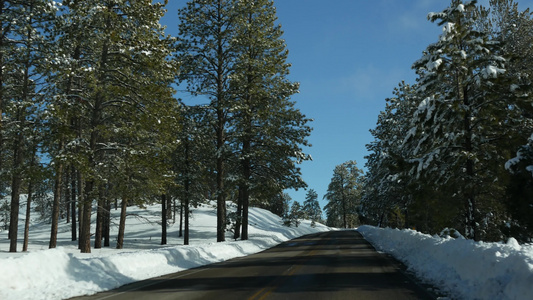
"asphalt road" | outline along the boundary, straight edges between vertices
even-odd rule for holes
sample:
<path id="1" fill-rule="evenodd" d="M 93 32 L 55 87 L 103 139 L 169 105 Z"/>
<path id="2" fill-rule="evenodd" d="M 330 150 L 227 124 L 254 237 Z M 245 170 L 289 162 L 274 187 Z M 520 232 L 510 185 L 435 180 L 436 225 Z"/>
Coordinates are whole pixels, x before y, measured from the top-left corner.
<path id="1" fill-rule="evenodd" d="M 390 299 L 394 300 L 409 299 L 435 299 L 401 271 L 401 265 L 389 257 L 379 253 L 356 231 L 333 231 L 305 236 L 285 243 L 261 253 L 147 280 L 127 285 L 115 290 L 77 299 L 103 299 L 122 300 L 145 299 L 212 299 L 216 300 L 231 299 L 261 300 L 268 299 L 297 299 L 302 300 L 325 299 Z"/>

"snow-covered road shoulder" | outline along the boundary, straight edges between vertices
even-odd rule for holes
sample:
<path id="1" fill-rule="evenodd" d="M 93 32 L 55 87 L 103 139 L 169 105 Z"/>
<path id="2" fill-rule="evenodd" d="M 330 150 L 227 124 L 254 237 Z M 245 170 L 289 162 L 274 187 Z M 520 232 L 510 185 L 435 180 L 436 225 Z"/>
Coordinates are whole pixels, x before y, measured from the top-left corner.
<path id="1" fill-rule="evenodd" d="M 494 243 L 476 242 L 462 238 L 441 237 L 428 235 L 412 230 L 403 230 L 362 226 L 357 229 L 378 250 L 392 255 L 406 265 L 408 269 L 454 299 L 518 299 L 522 300 L 533 299 L 533 245 L 520 245 L 512 238 L 506 243 Z"/>

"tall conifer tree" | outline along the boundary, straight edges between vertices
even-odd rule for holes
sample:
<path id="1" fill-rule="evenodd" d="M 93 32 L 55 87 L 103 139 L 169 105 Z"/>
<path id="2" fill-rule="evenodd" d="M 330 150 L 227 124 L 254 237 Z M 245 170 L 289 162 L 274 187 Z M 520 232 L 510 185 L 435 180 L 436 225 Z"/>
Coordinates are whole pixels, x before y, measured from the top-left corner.
<path id="1" fill-rule="evenodd" d="M 176 66 L 174 61 L 169 60 L 172 42 L 164 33 L 159 21 L 164 12 L 163 4 L 140 0 L 128 1 L 92 0 L 88 1 L 66 1 L 61 26 L 65 34 L 58 38 L 58 43 L 65 46 L 57 56 L 58 63 L 56 67 L 57 99 L 50 119 L 59 128 L 66 127 L 71 130 L 66 133 L 57 129 L 57 140 L 65 139 L 66 150 L 57 152 L 58 157 L 67 157 L 80 173 L 83 200 L 80 204 L 83 210 L 80 243 L 81 252 L 90 252 L 90 218 L 93 202 L 98 199 L 98 220 L 102 220 L 103 204 L 99 195 L 102 188 L 113 187 L 112 193 L 122 198 L 122 213 L 117 247 L 122 247 L 126 207 L 129 202 L 142 203 L 144 193 L 149 191 L 161 195 L 162 182 L 167 174 L 163 162 L 166 155 L 172 150 L 177 121 L 177 103 L 172 97 L 173 90 L 170 85 L 176 74 Z M 97 247 L 102 236 L 98 233 L 96 241 Z"/>
<path id="2" fill-rule="evenodd" d="M 273 0 L 240 1 L 236 10 L 240 12 L 233 44 L 237 55 L 235 63 L 235 74 L 231 77 L 230 86 L 231 92 L 235 95 L 234 114 L 231 123 L 232 141 L 237 148 L 238 164 L 239 207 L 242 207 L 242 217 L 237 219 L 242 221 L 242 239 L 248 239 L 248 209 L 251 195 L 256 198 L 267 197 L 264 192 L 265 188 L 260 186 L 262 182 L 273 181 L 269 187 L 278 186 L 280 193 L 282 189 L 306 187 L 301 179 L 297 163 L 310 158 L 303 153 L 301 147 L 307 145 L 307 137 L 312 129 L 306 124 L 309 120 L 298 110 L 294 108 L 294 102 L 290 100 L 291 96 L 298 92 L 298 84 L 287 79 L 290 65 L 287 61 L 288 51 L 282 36 L 281 25 L 275 23 L 277 19 Z"/>
<path id="3" fill-rule="evenodd" d="M 349 228 L 358 225 L 358 207 L 360 203 L 362 192 L 362 171 L 356 165 L 356 161 L 348 161 L 335 167 L 331 181 L 328 186 L 327 193 L 323 196 L 328 202 L 325 208 L 327 216 L 327 225 L 336 227 Z"/>
<path id="4" fill-rule="evenodd" d="M 226 177 L 228 156 L 227 135 L 232 96 L 229 90 L 229 80 L 234 72 L 234 68 L 236 53 L 232 43 L 235 36 L 235 29 L 238 15 L 237 0 L 194 0 L 188 2 L 185 7 L 179 10 L 180 22 L 179 26 L 180 34 L 178 42 L 178 60 L 182 65 L 180 72 L 180 81 L 187 81 L 187 90 L 192 94 L 207 97 L 209 101 L 208 107 L 216 118 L 212 125 L 214 134 L 213 138 L 216 151 L 215 164 L 217 210 L 217 242 L 225 241 L 226 215 Z"/>
<path id="5" fill-rule="evenodd" d="M 491 208 L 497 205 L 496 200 L 502 192 L 499 185 L 490 185 L 491 191 L 487 191 L 487 184 L 496 180 L 502 180 L 503 154 L 499 149 L 498 141 L 508 136 L 511 129 L 508 119 L 519 112 L 512 108 L 516 90 L 512 85 L 512 75 L 506 71 L 506 59 L 499 54 L 501 46 L 482 30 L 476 20 L 482 15 L 476 8 L 476 1 L 463 2 L 458 0 L 452 0 L 450 7 L 439 13 L 430 14 L 429 19 L 443 26 L 443 33 L 437 42 L 428 47 L 423 57 L 413 65 L 419 75 L 418 92 L 423 100 L 420 104 L 414 118 L 416 130 L 410 130 L 406 142 L 411 145 L 413 160 L 416 164 L 416 174 L 422 176 L 440 186 L 450 186 L 456 188 L 456 193 L 450 195 L 462 198 L 464 210 L 463 218 L 465 235 L 476 240 L 481 239 L 488 227 L 481 228 L 481 220 L 488 218 L 489 214 L 495 212 Z"/>

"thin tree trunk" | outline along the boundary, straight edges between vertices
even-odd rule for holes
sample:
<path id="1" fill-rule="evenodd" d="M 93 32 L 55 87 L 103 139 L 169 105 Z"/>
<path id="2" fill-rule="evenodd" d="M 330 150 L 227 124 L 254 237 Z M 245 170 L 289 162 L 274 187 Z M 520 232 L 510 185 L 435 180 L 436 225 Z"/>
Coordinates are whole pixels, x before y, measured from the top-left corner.
<path id="1" fill-rule="evenodd" d="M 249 208 L 249 191 L 247 185 L 243 190 L 243 199 L 242 220 L 242 231 L 241 240 L 248 240 L 248 236 Z"/>
<path id="2" fill-rule="evenodd" d="M 78 198 L 78 246 L 81 251 L 83 240 L 83 229 L 82 231 L 84 219 L 83 210 L 85 199 L 84 191 L 85 189 L 84 185 L 83 176 L 79 170 L 78 169 L 77 176 L 77 184 L 78 192 L 77 190 Z"/>
<path id="3" fill-rule="evenodd" d="M 222 24 L 217 29 L 217 56 L 216 85 L 217 89 L 216 94 L 216 114 L 217 118 L 216 131 L 216 145 L 217 155 L 216 160 L 217 210 L 217 242 L 221 242 L 225 241 L 226 218 L 225 188 L 224 184 L 225 170 L 225 163 L 224 165 L 225 156 L 223 152 L 225 144 L 226 113 L 224 108 L 225 102 L 224 78 L 225 74 L 224 66 L 227 59 L 225 54 L 223 40 L 224 40 Z M 218 1 L 217 17 L 219 21 L 223 19 L 222 1 Z"/>
<path id="4" fill-rule="evenodd" d="M 189 229 L 189 213 L 190 215 L 189 209 L 188 200 L 185 206 L 184 204 L 184 212 L 185 218 L 184 222 L 185 227 L 184 234 L 184 245 L 189 245 L 189 238 L 190 234 Z"/>
<path id="5" fill-rule="evenodd" d="M 176 222 L 176 218 L 178 206 L 177 205 L 177 198 L 175 197 L 174 196 L 172 200 L 173 204 L 172 206 L 173 214 L 172 213 L 173 224 L 177 223 Z"/>
<path id="6" fill-rule="evenodd" d="M 65 201 L 64 201 L 66 213 L 66 222 L 67 224 L 71 222 L 71 208 L 70 201 L 71 197 L 70 178 L 69 179 L 70 174 L 68 171 L 68 167 L 67 165 L 63 180 L 64 184 L 64 195 Z"/>
<path id="7" fill-rule="evenodd" d="M 81 245 L 81 253 L 91 253 L 90 237 L 91 235 L 90 229 L 91 221 L 92 201 L 86 196 L 84 200 L 82 214 L 83 215 L 82 232 L 80 237 Z"/>
<path id="8" fill-rule="evenodd" d="M 25 216 L 26 216 L 25 222 L 24 233 L 23 250 L 21 251 L 25 252 L 28 250 L 29 234 L 29 229 L 31 214 L 31 207 L 33 188 L 33 180 L 30 176 L 30 182 L 29 180 L 27 195 L 26 212 Z M 34 151 L 34 152 L 31 159 L 30 165 L 33 167 L 35 163 L 36 148 L 35 146 Z"/>
<path id="9" fill-rule="evenodd" d="M 161 221 L 162 228 L 161 245 L 166 245 L 167 243 L 167 216 L 168 218 L 167 211 L 167 202 L 166 195 L 162 193 L 161 198 L 161 205 L 162 223 Z"/>
<path id="10" fill-rule="evenodd" d="M 103 236 L 104 238 L 104 247 L 109 247 L 110 245 L 110 218 L 111 202 L 108 196 L 106 195 L 105 203 L 104 218 Z"/>
<path id="11" fill-rule="evenodd" d="M 166 196 L 167 200 L 167 219 L 169 222 L 172 218 L 172 198 L 171 196 L 167 194 Z"/>
<path id="12" fill-rule="evenodd" d="M 95 233 L 94 248 L 99 250 L 102 246 L 103 224 L 104 214 L 104 203 L 103 192 L 102 187 L 99 187 L 99 193 L 97 203 L 97 207 L 96 228 Z"/>
<path id="13" fill-rule="evenodd" d="M 184 207 L 183 200 L 180 200 L 180 218 L 179 233 L 179 237 L 182 237 L 183 235 L 183 223 Z"/>
<path id="14" fill-rule="evenodd" d="M 82 208 L 82 217 L 83 221 L 81 225 L 80 244 L 80 249 L 81 253 L 91 253 L 90 237 L 91 235 L 90 229 L 91 221 L 92 203 L 92 199 L 90 193 L 92 192 L 94 183 L 93 181 L 86 181 L 84 188 L 84 196 Z"/>
<path id="15" fill-rule="evenodd" d="M 243 188 L 242 183 L 239 187 L 238 192 L 237 203 L 236 216 L 234 232 L 234 237 L 233 237 L 236 241 L 241 235 L 241 223 L 242 217 L 243 197 Z"/>
<path id="16" fill-rule="evenodd" d="M 124 238 L 125 228 L 126 215 L 127 205 L 128 200 L 124 197 L 121 201 L 121 208 L 119 226 L 119 230 L 118 234 L 117 241 L 116 249 L 123 249 Z"/>
<path id="17" fill-rule="evenodd" d="M 243 153 L 242 166 L 244 183 L 242 189 L 242 231 L 241 240 L 248 240 L 248 235 L 249 201 L 249 183 L 251 179 L 251 163 L 250 159 L 251 149 L 251 142 L 252 128 L 251 120 L 250 116 L 247 116 L 245 133 L 246 131 L 245 137 L 243 143 Z"/>
<path id="18" fill-rule="evenodd" d="M 9 228 L 10 248 L 10 252 L 17 252 L 18 218 L 19 213 L 20 199 L 20 192 L 22 181 L 22 170 L 21 170 L 23 163 L 23 140 L 22 129 L 17 134 L 14 145 L 14 163 L 13 168 L 14 172 L 12 177 L 11 196 L 10 224 Z M 24 127 L 23 114 L 20 108 L 17 113 L 17 118 L 22 128 Z"/>
<path id="19" fill-rule="evenodd" d="M 3 116 L 2 118 L 3 113 L 4 91 L 4 51 L 0 51 L 0 171 L 4 171 L 3 168 L 3 152 L 4 148 L 3 137 Z M 0 43 L 0 49 L 4 49 L 5 44 L 7 35 L 9 30 L 4 27 L 1 28 Z M 4 16 L 4 7 L 6 2 L 4 0 L 0 0 L 0 15 Z M 4 25 L 4 23 L 1 24 Z"/>
<path id="20" fill-rule="evenodd" d="M 184 184 L 185 192 L 185 196 L 184 203 L 182 200 L 182 217 L 180 220 L 180 224 L 184 217 L 185 219 L 185 228 L 184 241 L 184 245 L 189 245 L 189 210 L 191 194 L 190 191 L 190 179 L 191 175 L 190 162 L 190 150 L 189 146 L 190 146 L 188 138 L 185 141 L 185 165 L 186 175 Z"/>
<path id="21" fill-rule="evenodd" d="M 217 193 L 217 242 L 221 242 L 225 241 L 226 213 L 224 178 L 225 175 L 224 160 L 222 153 L 218 153 L 216 161 L 216 167 L 217 175 L 216 173 Z M 223 113 L 220 109 L 217 113 L 219 115 L 219 119 L 217 131 L 217 152 L 221 152 L 225 144 L 224 139 L 224 120 Z"/>
<path id="22" fill-rule="evenodd" d="M 72 217 L 71 228 L 71 240 L 76 242 L 77 238 L 77 220 L 76 215 L 77 217 L 76 192 L 76 172 L 74 166 L 71 166 L 70 175 L 70 187 L 71 195 L 70 193 L 71 198 L 70 202 L 71 206 L 71 213 Z"/>
<path id="23" fill-rule="evenodd" d="M 63 175 L 63 162 L 59 161 L 55 163 L 57 165 L 55 178 L 54 191 L 54 196 L 52 214 L 51 235 L 50 237 L 49 248 L 56 248 L 57 244 L 57 236 L 59 219 L 60 205 L 61 194 Z M 60 154 L 63 149 L 64 145 L 63 141 L 59 141 L 59 148 L 58 150 Z"/>

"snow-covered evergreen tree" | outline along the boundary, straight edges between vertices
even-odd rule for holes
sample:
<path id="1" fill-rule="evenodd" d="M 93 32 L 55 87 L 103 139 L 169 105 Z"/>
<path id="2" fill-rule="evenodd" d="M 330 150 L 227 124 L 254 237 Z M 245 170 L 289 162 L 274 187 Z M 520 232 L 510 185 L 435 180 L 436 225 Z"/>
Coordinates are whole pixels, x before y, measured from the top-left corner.
<path id="1" fill-rule="evenodd" d="M 314 189 L 310 189 L 306 194 L 305 200 L 303 204 L 303 208 L 302 208 L 304 215 L 304 217 L 311 220 L 312 221 L 311 226 L 315 226 L 316 222 L 321 221 L 322 219 L 322 210 L 319 203 L 318 199 L 318 195 Z"/>
<path id="2" fill-rule="evenodd" d="M 502 178 L 502 163 L 505 159 L 498 147 L 498 140 L 506 138 L 512 129 L 507 122 L 517 111 L 512 109 L 515 93 L 515 86 L 506 71 L 506 59 L 499 54 L 500 44 L 496 41 L 492 40 L 487 32 L 481 31 L 475 20 L 480 16 L 475 1 L 467 2 L 452 0 L 450 7 L 439 13 L 431 13 L 427 18 L 443 27 L 443 32 L 438 41 L 427 48 L 422 58 L 415 62 L 413 66 L 418 75 L 418 92 L 422 100 L 414 117 L 413 127 L 404 141 L 411 150 L 412 160 L 416 165 L 411 171 L 413 176 L 422 177 L 438 186 L 447 186 L 455 189 L 453 196 L 462 199 L 464 207 L 463 224 L 466 237 L 480 240 L 489 228 L 487 220 L 497 216 L 497 212 L 493 209 L 501 190 L 498 185 L 489 184 Z"/>
<path id="3" fill-rule="evenodd" d="M 533 42 L 533 20 L 529 9 L 520 11 L 516 2 L 512 0 L 490 0 L 490 9 L 487 13 L 490 17 L 484 23 L 493 37 L 502 44 L 501 53 L 509 58 L 506 67 L 507 73 L 518 79 L 513 83 L 517 93 L 516 102 L 512 104 L 512 108 L 520 112 L 518 119 L 516 114 L 511 115 L 507 122 L 513 125 L 512 135 L 502 141 L 502 148 L 511 153 L 511 158 L 505 165 L 511 176 L 506 190 L 507 194 L 504 204 L 508 212 L 509 218 L 504 229 L 506 234 L 524 242 L 530 241 L 533 236 L 533 222 L 530 216 L 533 212 L 533 180 L 529 166 L 533 164 L 533 156 L 531 136 L 533 129 L 533 110 L 531 93 L 533 70 L 533 50 L 531 46 Z"/>
<path id="4" fill-rule="evenodd" d="M 416 88 L 402 82 L 394 91 L 395 97 L 386 100 L 385 111 L 381 112 L 378 118 L 376 129 L 370 130 L 375 140 L 366 146 L 370 153 L 367 157 L 366 165 L 368 172 L 365 181 L 365 191 L 361 206 L 362 217 L 368 221 L 380 226 L 387 224 L 387 217 L 392 211 L 399 209 L 406 214 L 414 192 L 412 177 L 407 174 L 408 166 L 408 151 L 403 147 L 403 141 L 411 123 L 412 114 L 416 107 L 418 100 L 416 93 Z"/>

